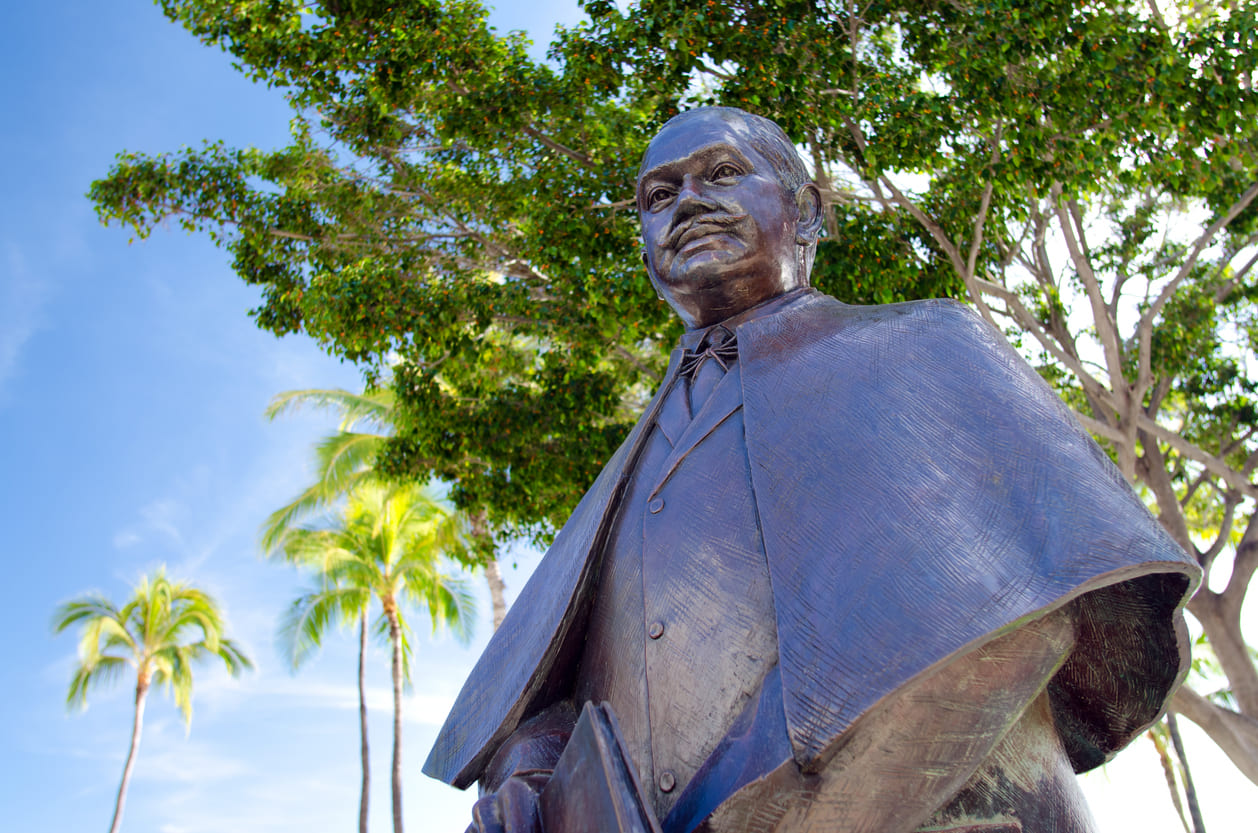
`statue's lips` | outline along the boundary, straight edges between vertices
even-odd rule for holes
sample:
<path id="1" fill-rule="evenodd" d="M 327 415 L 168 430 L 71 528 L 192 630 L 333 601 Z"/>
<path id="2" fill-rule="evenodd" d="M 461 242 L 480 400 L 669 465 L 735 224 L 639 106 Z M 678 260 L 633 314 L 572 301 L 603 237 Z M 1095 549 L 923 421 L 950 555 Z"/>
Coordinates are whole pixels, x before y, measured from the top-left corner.
<path id="1" fill-rule="evenodd" d="M 727 233 L 745 218 L 745 215 L 727 215 L 719 217 L 705 217 L 680 227 L 670 234 L 669 245 L 674 251 L 679 252 L 695 242 L 714 235 Z"/>

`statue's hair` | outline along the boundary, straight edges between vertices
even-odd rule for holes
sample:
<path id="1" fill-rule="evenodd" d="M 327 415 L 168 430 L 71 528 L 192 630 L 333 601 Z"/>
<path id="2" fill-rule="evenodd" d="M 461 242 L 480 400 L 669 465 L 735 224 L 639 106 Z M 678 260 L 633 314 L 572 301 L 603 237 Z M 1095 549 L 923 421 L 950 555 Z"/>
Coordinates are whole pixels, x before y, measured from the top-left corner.
<path id="1" fill-rule="evenodd" d="M 713 113 L 726 122 L 741 122 L 746 128 L 746 138 L 749 145 L 769 162 L 778 180 L 788 192 L 793 194 L 804 184 L 812 181 L 793 143 L 778 124 L 767 118 L 734 107 L 713 106 L 697 108 L 682 112 L 668 120 L 661 128 L 659 133 L 673 126 L 679 126 L 700 115 Z M 640 167 L 638 174 L 639 179 L 644 170 Z"/>

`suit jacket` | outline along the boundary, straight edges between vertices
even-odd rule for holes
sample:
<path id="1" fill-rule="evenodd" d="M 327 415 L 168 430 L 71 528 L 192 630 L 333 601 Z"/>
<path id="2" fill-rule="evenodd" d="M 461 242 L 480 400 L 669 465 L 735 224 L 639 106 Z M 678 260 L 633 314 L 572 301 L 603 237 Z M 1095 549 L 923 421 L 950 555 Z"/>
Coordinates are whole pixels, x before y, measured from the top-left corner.
<path id="1" fill-rule="evenodd" d="M 995 331 L 959 304 L 942 300 L 858 308 L 811 291 L 778 312 L 737 327 L 747 450 L 772 587 L 779 647 L 778 685 L 791 753 L 804 774 L 822 769 L 851 725 L 903 685 L 1075 600 L 1079 607 L 1076 646 L 1048 686 L 1055 722 L 1076 771 L 1103 763 L 1157 716 L 1186 671 L 1187 646 L 1180 608 L 1200 577 L 1196 566 L 1163 530 L 1057 396 Z M 574 511 L 470 675 L 425 764 L 424 772 L 463 789 L 479 778 L 491 756 L 522 722 L 569 691 L 610 521 L 632 473 L 632 460 L 661 403 L 659 393 Z M 662 390 L 668 390 L 681 354 L 675 350 Z M 687 430 L 687 443 L 702 442 L 703 431 Z"/>

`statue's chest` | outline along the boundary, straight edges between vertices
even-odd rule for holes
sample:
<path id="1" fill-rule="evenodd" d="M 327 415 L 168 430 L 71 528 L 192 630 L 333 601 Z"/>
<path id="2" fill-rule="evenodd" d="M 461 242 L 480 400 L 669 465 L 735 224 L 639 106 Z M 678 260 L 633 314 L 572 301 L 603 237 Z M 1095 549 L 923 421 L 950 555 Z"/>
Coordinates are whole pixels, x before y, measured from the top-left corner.
<path id="1" fill-rule="evenodd" d="M 653 430 L 645 443 L 609 535 L 576 690 L 577 699 L 611 702 L 644 786 L 661 818 L 777 662 L 777 640 L 772 597 L 747 458 L 741 410 L 736 410 L 679 460 L 662 432 Z"/>

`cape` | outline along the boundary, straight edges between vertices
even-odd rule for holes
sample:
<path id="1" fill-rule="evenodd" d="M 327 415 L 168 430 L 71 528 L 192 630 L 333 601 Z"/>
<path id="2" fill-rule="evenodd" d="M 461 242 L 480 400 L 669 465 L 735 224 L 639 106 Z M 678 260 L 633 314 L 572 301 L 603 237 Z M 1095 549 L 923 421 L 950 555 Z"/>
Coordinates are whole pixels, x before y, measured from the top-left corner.
<path id="1" fill-rule="evenodd" d="M 1158 717 L 1187 669 L 1188 649 L 1181 608 L 1200 579 L 1198 567 L 1160 526 L 1062 401 L 994 329 L 957 302 L 942 299 L 862 308 L 811 291 L 777 312 L 737 327 L 747 450 L 774 598 L 785 725 L 794 757 L 804 772 L 820 769 L 857 718 L 908 681 L 1067 603 L 1077 604 L 1078 643 L 1048 687 L 1058 731 L 1078 772 L 1101 764 Z M 526 718 L 567 694 L 577 664 L 608 527 L 632 473 L 630 465 L 662 399 L 660 392 L 575 509 L 465 683 L 423 769 L 426 773 L 463 789 L 475 781 L 494 752 Z M 660 390 L 666 392 L 680 361 L 676 350 Z"/>

